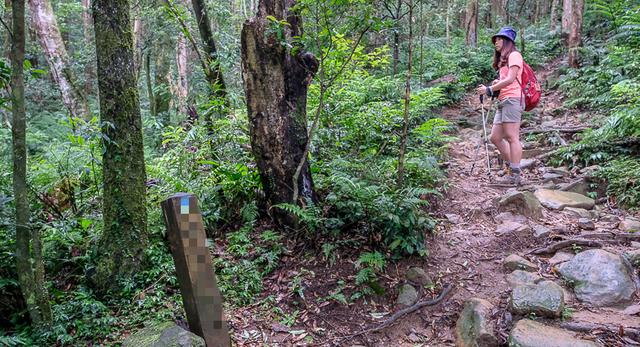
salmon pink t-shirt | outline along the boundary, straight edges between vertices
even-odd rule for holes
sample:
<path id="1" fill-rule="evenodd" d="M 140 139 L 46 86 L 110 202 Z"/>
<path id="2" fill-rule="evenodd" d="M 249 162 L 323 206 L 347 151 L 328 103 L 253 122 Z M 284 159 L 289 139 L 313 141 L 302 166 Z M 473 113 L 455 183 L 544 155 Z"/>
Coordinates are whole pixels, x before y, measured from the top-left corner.
<path id="1" fill-rule="evenodd" d="M 517 79 L 507 86 L 501 89 L 498 99 L 503 100 L 507 98 L 518 98 L 522 97 L 520 85 L 518 81 L 522 81 L 523 61 L 522 55 L 519 52 L 515 51 L 509 55 L 508 60 L 508 66 L 504 66 L 499 69 L 499 79 L 502 80 L 506 79 L 508 77 L 509 67 L 514 66 L 518 66 Z"/>

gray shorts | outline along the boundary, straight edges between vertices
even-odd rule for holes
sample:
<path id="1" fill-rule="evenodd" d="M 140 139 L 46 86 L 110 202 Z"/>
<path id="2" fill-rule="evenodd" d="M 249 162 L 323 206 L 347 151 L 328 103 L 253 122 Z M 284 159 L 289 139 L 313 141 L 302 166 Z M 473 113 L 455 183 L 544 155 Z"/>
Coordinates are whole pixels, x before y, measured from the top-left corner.
<path id="1" fill-rule="evenodd" d="M 524 100 L 521 100 L 521 98 L 507 98 L 499 102 L 495 115 L 493 124 L 510 123 L 520 123 L 523 110 L 524 110 Z"/>

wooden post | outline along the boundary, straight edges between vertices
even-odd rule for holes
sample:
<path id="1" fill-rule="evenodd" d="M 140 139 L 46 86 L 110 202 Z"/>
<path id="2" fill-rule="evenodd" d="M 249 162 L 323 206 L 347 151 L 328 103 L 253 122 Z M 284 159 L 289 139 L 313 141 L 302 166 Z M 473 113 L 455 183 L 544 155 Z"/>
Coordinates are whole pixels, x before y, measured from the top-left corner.
<path id="1" fill-rule="evenodd" d="M 216 284 L 211 255 L 206 244 L 206 238 L 201 213 L 194 195 L 183 193 L 179 193 L 162 202 L 162 207 L 170 246 L 176 268 L 177 277 L 179 282 L 186 314 L 190 329 L 194 333 L 204 338 L 207 347 L 230 346 L 230 340 L 227 323 L 224 319 L 222 301 L 222 297 Z"/>

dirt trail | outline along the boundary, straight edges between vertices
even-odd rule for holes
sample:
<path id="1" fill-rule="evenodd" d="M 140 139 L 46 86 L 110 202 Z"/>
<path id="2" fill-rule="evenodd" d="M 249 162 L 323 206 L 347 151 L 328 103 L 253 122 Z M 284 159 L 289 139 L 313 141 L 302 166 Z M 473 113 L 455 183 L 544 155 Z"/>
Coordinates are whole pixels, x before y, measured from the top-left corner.
<path id="1" fill-rule="evenodd" d="M 481 108 L 477 96 L 469 95 L 463 102 L 442 111 L 443 117 L 459 124 L 458 141 L 450 145 L 448 166 L 449 182 L 446 197 L 440 202 L 436 215 L 444 221 L 434 235 L 428 236 L 429 256 L 422 258 L 404 259 L 388 267 L 382 279 L 385 289 L 397 288 L 406 281 L 405 274 L 410 267 L 422 267 L 435 281 L 435 288 L 422 290 L 422 299 L 432 299 L 446 283 L 456 286 L 446 300 L 435 306 L 423 308 L 396 321 L 393 325 L 377 332 L 347 339 L 343 337 L 382 323 L 398 309 L 395 303 L 397 293 L 389 290 L 385 296 L 367 299 L 367 303 L 349 306 L 319 299 L 330 294 L 343 279 L 353 279 L 353 266 L 345 258 L 337 262 L 343 264 L 329 267 L 312 256 L 304 265 L 293 259 L 274 274 L 265 285 L 275 293 L 300 274 L 299 268 L 304 267 L 310 273 L 304 306 L 300 308 L 301 323 L 290 329 L 274 322 L 270 317 L 256 318 L 257 312 L 251 309 L 239 313 L 246 324 L 234 324 L 238 335 L 254 334 L 254 337 L 242 338 L 237 342 L 243 345 L 294 345 L 301 344 L 358 346 L 454 346 L 456 322 L 466 300 L 475 297 L 486 299 L 495 306 L 490 319 L 496 324 L 496 334 L 502 345 L 506 345 L 508 334 L 519 317 L 512 315 L 507 308 L 511 289 L 506 280 L 508 273 L 501 263 L 511 253 L 523 256 L 537 266 L 537 275 L 563 285 L 554 267 L 549 264 L 550 254 L 542 256 L 526 255 L 533 249 L 586 233 L 577 226 L 578 217 L 567 212 L 543 209 L 541 218 L 521 221 L 527 229 L 500 234 L 497 229 L 505 227 L 497 218 L 496 199 L 504 195 L 510 188 L 489 186 L 484 148 L 478 154 L 473 174 L 470 174 L 476 148 L 481 139 Z M 565 285 L 565 319 L 535 319 L 540 322 L 553 326 L 569 323 L 581 325 L 598 324 L 599 329 L 590 329 L 577 335 L 605 346 L 633 345 L 634 341 L 619 334 L 627 330 L 640 329 L 640 316 L 621 313 L 629 305 L 613 308 L 593 308 L 579 302 Z M 583 115 L 575 112 L 558 114 L 563 95 L 556 91 L 545 93 L 534 117 L 526 119 L 523 126 L 538 129 L 546 127 L 569 128 L 585 125 Z M 623 217 L 627 213 L 599 200 L 592 233 L 620 235 L 615 219 Z M 571 142 L 571 133 L 523 138 L 528 155 L 539 155 L 553 145 L 548 138 L 555 138 L 554 143 Z M 531 168 L 523 171 L 525 185 L 520 190 L 534 190 L 550 171 L 538 160 Z M 605 245 L 604 249 L 618 255 L 633 248 L 626 243 Z M 544 82 L 561 61 L 554 61 L 537 74 Z M 535 238 L 531 227 L 542 226 L 550 230 L 549 236 Z M 579 176 L 577 172 L 568 172 L 555 183 L 571 182 Z M 288 302 L 292 311 L 296 306 L 290 300 L 279 295 L 275 301 Z M 305 334 L 315 332 L 313 340 L 303 339 Z M 300 335 L 292 334 L 291 330 L 306 331 Z M 630 305 L 639 303 L 637 293 Z M 574 247 L 567 251 L 581 249 Z"/>
<path id="2" fill-rule="evenodd" d="M 543 217 L 538 220 L 528 219 L 523 224 L 531 226 L 541 225 L 553 231 L 547 238 L 535 238 L 531 230 L 510 232 L 500 235 L 497 229 L 501 227 L 501 221 L 495 219 L 498 214 L 495 200 L 514 188 L 492 187 L 487 172 L 485 151 L 482 144 L 476 159 L 474 154 L 482 135 L 480 104 L 476 96 L 470 95 L 457 107 L 444 110 L 443 114 L 445 118 L 462 123 L 472 123 L 471 128 L 461 127 L 457 135 L 460 140 L 450 146 L 449 181 L 449 190 L 439 209 L 440 216 L 449 220 L 429 244 L 430 255 L 422 266 L 442 283 L 452 283 L 456 285 L 454 293 L 447 302 L 437 307 L 422 310 L 420 314 L 408 317 L 383 333 L 372 337 L 367 342 L 373 345 L 398 345 L 451 346 L 455 343 L 455 323 L 466 299 L 473 297 L 483 298 L 494 304 L 496 309 L 492 316 L 500 339 L 505 343 L 513 323 L 520 318 L 511 315 L 507 310 L 509 294 L 511 289 L 506 280 L 507 273 L 502 264 L 503 259 L 512 254 L 522 255 L 538 266 L 538 274 L 544 278 L 563 284 L 548 261 L 553 254 L 542 256 L 526 256 L 530 250 L 552 243 L 555 236 L 570 238 L 580 235 L 581 231 L 577 225 L 578 217 L 562 211 L 554 211 L 543 208 Z M 557 326 L 564 323 L 608 325 L 621 331 L 640 328 L 640 316 L 621 313 L 625 307 L 611 308 L 591 308 L 577 301 L 571 290 L 565 288 L 565 302 L 570 309 L 564 311 L 571 316 L 564 319 L 536 319 L 546 324 Z M 562 104 L 561 95 L 556 90 L 544 95 L 536 119 L 528 119 L 524 125 L 534 126 L 536 122 L 546 122 L 544 126 L 551 125 L 555 128 L 570 128 L 581 125 L 583 116 L 576 113 L 565 114 L 551 118 L 554 111 Z M 595 329 L 595 334 L 583 333 L 581 337 L 607 346 L 632 345 L 633 341 L 608 331 Z M 522 171 L 526 183 L 518 190 L 533 190 L 543 181 L 544 165 L 538 161 L 532 168 Z M 619 233 L 616 229 L 617 224 L 596 219 L 594 233 Z M 598 214 L 623 216 L 625 212 L 601 203 L 597 208 Z M 537 73 L 543 82 L 560 62 L 556 61 Z M 620 254 L 631 248 L 620 245 L 613 245 L 604 248 L 612 253 Z M 533 146 L 526 146 L 531 154 L 537 154 Z M 476 161 L 473 175 L 469 174 L 475 157 Z M 568 182 L 573 178 L 563 177 L 557 180 Z M 491 164 L 498 166 L 494 157 Z M 638 303 L 637 295 L 634 300 Z"/>

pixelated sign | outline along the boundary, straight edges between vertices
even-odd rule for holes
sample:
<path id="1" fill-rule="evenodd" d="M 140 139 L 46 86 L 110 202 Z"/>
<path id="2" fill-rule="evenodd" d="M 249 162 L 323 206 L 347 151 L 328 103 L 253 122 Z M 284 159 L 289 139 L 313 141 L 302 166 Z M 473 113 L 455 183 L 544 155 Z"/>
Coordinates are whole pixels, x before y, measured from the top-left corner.
<path id="1" fill-rule="evenodd" d="M 178 193 L 161 203 L 167 229 L 167 234 L 176 269 L 177 277 L 179 282 L 190 331 L 204 338 L 208 347 L 221 346 L 230 346 L 230 341 L 227 324 L 224 318 L 222 297 L 216 284 L 211 255 L 206 244 L 206 237 L 201 213 L 198 207 L 196 197 L 190 194 Z"/>

